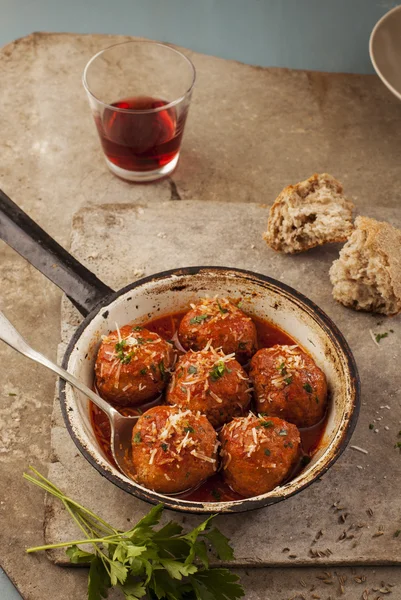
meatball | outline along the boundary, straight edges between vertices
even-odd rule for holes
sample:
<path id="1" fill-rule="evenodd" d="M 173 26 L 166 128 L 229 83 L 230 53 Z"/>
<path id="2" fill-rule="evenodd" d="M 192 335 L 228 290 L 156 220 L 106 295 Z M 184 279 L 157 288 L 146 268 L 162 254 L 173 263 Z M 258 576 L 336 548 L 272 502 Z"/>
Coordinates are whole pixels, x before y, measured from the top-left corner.
<path id="1" fill-rule="evenodd" d="M 182 411 L 175 407 L 161 405 L 153 408 L 144 413 L 138 420 L 133 429 L 132 436 L 132 453 L 133 475 L 134 480 L 145 487 L 161 493 L 174 494 L 196 487 L 210 476 L 215 473 L 217 465 L 217 451 L 218 445 L 217 434 L 205 416 L 188 410 Z"/>
<path id="2" fill-rule="evenodd" d="M 225 480 L 233 490 L 245 497 L 250 497 L 266 493 L 272 490 L 286 479 L 295 465 L 300 455 L 300 435 L 296 426 L 276 417 L 268 418 L 257 417 L 251 413 L 247 417 L 237 418 L 224 426 L 220 433 L 221 451 L 223 475 Z"/>
<path id="3" fill-rule="evenodd" d="M 251 400 L 251 390 L 248 377 L 242 366 L 234 359 L 234 354 L 226 355 L 220 350 L 216 351 L 208 345 L 205 349 L 199 352 L 190 351 L 178 359 L 176 368 L 167 391 L 166 399 L 169 404 L 175 405 L 205 414 L 214 427 L 218 427 L 229 421 L 232 417 L 243 415 Z"/>
<path id="4" fill-rule="evenodd" d="M 183 318 L 179 327 L 178 336 L 181 343 L 185 349 L 202 350 L 210 340 L 213 347 L 222 349 L 225 354 L 235 353 L 237 358 L 243 365 L 257 350 L 257 334 L 255 325 L 251 319 L 236 306 L 224 298 L 215 298 L 213 299 L 202 299 L 199 303 L 191 305 L 191 309 Z"/>
<path id="5" fill-rule="evenodd" d="M 173 345 L 164 340 L 157 334 L 141 327 L 127 325 L 103 337 L 97 356 L 95 367 L 96 386 L 100 395 L 106 400 L 121 406 L 134 406 L 154 398 L 165 388 L 168 382 L 169 372 L 173 365 L 176 358 L 176 354 Z"/>
<path id="6" fill-rule="evenodd" d="M 309 355 L 297 346 L 276 345 L 270 348 L 264 348 L 258 351 L 251 360 L 250 376 L 255 389 L 257 411 L 270 416 L 278 416 L 302 428 L 310 427 L 318 423 L 325 415 L 327 404 L 327 382 L 324 374 Z"/>

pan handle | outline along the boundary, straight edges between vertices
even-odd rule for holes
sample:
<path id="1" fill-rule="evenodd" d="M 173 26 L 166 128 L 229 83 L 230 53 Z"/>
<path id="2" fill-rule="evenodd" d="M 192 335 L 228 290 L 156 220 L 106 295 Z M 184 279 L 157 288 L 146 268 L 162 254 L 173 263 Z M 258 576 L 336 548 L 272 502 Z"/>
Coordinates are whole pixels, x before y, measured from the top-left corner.
<path id="1" fill-rule="evenodd" d="M 0 239 L 3 240 L 63 291 L 84 317 L 96 306 L 107 299 L 114 291 L 100 280 L 90 271 L 80 263 L 42 229 L 0 189 Z"/>

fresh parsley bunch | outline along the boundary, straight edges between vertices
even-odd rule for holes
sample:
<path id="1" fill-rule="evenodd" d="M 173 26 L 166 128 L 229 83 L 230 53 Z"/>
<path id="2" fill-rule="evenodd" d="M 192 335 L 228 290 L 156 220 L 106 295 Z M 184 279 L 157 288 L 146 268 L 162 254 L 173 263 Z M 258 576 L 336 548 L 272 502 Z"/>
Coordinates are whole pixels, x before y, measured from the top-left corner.
<path id="1" fill-rule="evenodd" d="M 244 592 L 237 576 L 224 568 L 209 568 L 208 548 L 212 548 L 220 560 L 230 561 L 235 557 L 226 537 L 211 524 L 215 514 L 185 535 L 180 524 L 172 521 L 155 531 L 164 510 L 163 504 L 156 506 L 132 528 L 125 532 L 116 529 L 97 515 L 70 498 L 37 471 L 30 467 L 36 478 L 29 474 L 24 474 L 25 479 L 40 487 L 60 500 L 84 535 L 85 539 L 26 549 L 28 553 L 56 548 L 67 547 L 66 553 L 73 564 L 90 564 L 88 584 L 88 600 L 99 600 L 106 598 L 111 587 L 120 588 L 126 600 L 137 600 L 145 597 L 150 600 L 235 600 L 244 596 Z M 92 551 L 88 552 L 79 546 L 90 544 Z"/>

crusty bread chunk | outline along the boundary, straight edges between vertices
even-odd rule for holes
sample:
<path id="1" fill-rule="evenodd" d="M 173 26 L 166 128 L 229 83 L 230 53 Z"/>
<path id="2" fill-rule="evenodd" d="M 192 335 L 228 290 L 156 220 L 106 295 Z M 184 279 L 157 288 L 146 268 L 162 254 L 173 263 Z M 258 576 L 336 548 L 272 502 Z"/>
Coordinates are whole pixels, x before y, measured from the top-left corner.
<path id="1" fill-rule="evenodd" d="M 330 278 L 333 285 L 333 295 L 335 299 L 345 305 L 358 310 L 362 310 L 389 315 L 395 315 L 401 311 L 401 231 L 385 222 L 380 222 L 370 218 L 359 216 L 355 222 L 355 229 L 348 241 L 341 250 L 339 259 L 334 262 L 330 270 Z"/>
<path id="2" fill-rule="evenodd" d="M 263 236 L 266 241 L 274 250 L 289 253 L 298 253 L 326 243 L 346 241 L 353 230 L 352 217 L 353 204 L 343 196 L 343 188 L 340 182 L 327 173 L 313 175 L 308 179 L 294 185 L 290 185 L 282 190 L 270 210 L 267 229 Z"/>

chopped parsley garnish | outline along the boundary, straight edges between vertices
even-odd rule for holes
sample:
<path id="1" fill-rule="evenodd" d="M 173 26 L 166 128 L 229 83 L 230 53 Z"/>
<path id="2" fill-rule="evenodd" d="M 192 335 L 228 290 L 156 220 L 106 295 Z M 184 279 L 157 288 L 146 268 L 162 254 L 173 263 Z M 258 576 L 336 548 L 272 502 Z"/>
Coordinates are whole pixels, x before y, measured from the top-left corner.
<path id="1" fill-rule="evenodd" d="M 396 530 L 394 534 L 395 539 L 396 538 L 401 534 L 401 530 Z"/>
<path id="2" fill-rule="evenodd" d="M 287 370 L 286 367 L 285 362 L 282 362 L 277 369 L 283 377 L 287 374 Z"/>
<path id="3" fill-rule="evenodd" d="M 293 448 L 293 443 L 289 441 L 288 441 L 284 443 L 284 447 L 287 448 L 287 447 L 292 448 Z"/>
<path id="4" fill-rule="evenodd" d="M 281 429 L 278 433 L 279 436 L 287 436 L 288 433 L 287 430 L 283 429 Z"/>
<path id="5" fill-rule="evenodd" d="M 190 324 L 193 325 L 202 323 L 203 321 L 209 317 L 209 315 L 207 314 L 201 314 L 203 315 L 198 315 L 190 319 Z"/>
<path id="6" fill-rule="evenodd" d="M 134 326 L 133 328 L 132 326 L 132 331 L 141 331 L 143 328 L 140 326 Z"/>
<path id="7" fill-rule="evenodd" d="M 239 342 L 238 347 L 239 350 L 246 350 L 247 344 L 246 342 Z"/>
<path id="8" fill-rule="evenodd" d="M 188 374 L 196 374 L 198 371 L 197 367 L 193 365 L 190 365 L 188 368 Z"/>
<path id="9" fill-rule="evenodd" d="M 220 501 L 221 500 L 221 496 L 220 492 L 216 489 L 213 489 L 211 493 L 212 495 L 216 500 L 216 501 Z"/>
<path id="10" fill-rule="evenodd" d="M 141 433 L 139 432 L 137 432 L 134 436 L 133 440 L 135 444 L 136 443 L 140 443 L 141 441 Z"/>
<path id="11" fill-rule="evenodd" d="M 401 450 L 401 441 L 400 441 L 395 444 L 395 448 L 397 448 Z"/>
<path id="12" fill-rule="evenodd" d="M 165 368 L 163 360 L 161 361 L 160 361 L 159 365 L 158 365 L 162 381 L 166 381 L 167 374 Z"/>
<path id="13" fill-rule="evenodd" d="M 221 314 L 225 314 L 229 312 L 228 309 L 222 308 L 222 307 L 219 301 L 217 299 L 217 304 L 220 312 Z"/>
<path id="14" fill-rule="evenodd" d="M 17 396 L 17 394 L 16 393 L 12 393 L 10 392 L 9 391 L 8 396 L 13 397 Z"/>
<path id="15" fill-rule="evenodd" d="M 304 388 L 308 393 L 312 393 L 313 392 L 313 388 L 312 387 L 309 383 L 305 383 L 303 386 L 303 390 Z"/>
<path id="16" fill-rule="evenodd" d="M 184 432 L 189 433 L 194 433 L 195 431 L 191 426 L 187 426 L 185 427 L 184 428 Z"/>
<path id="17" fill-rule="evenodd" d="M 386 333 L 381 333 L 375 334 L 375 338 L 377 343 L 378 343 L 382 340 L 380 339 L 383 339 L 389 336 L 388 332 L 384 332 Z"/>
<path id="18" fill-rule="evenodd" d="M 292 383 L 292 378 L 291 376 L 286 378 L 285 377 L 284 382 L 288 385 Z"/>
<path id="19" fill-rule="evenodd" d="M 187 388 L 184 386 L 180 386 L 181 393 L 182 392 L 184 393 L 187 394 Z"/>
<path id="20" fill-rule="evenodd" d="M 271 451 L 270 450 L 266 448 L 264 451 L 264 453 L 266 456 L 270 456 L 271 455 Z"/>
<path id="21" fill-rule="evenodd" d="M 209 373 L 210 377 L 212 381 L 216 381 L 221 378 L 224 374 L 225 372 L 229 372 L 224 362 L 218 362 Z"/>
<path id="22" fill-rule="evenodd" d="M 315 397 L 316 404 L 319 404 L 319 399 L 317 395 Z"/>
<path id="23" fill-rule="evenodd" d="M 162 449 L 165 453 L 168 449 L 168 444 L 164 443 L 162 443 L 161 446 Z"/>
<path id="24" fill-rule="evenodd" d="M 369 424 L 369 429 L 372 430 L 374 429 L 374 424 L 370 423 L 372 424 Z"/>
<path id="25" fill-rule="evenodd" d="M 141 376 L 142 375 L 146 375 L 147 371 L 147 370 L 146 368 L 142 368 L 140 371 Z"/>
<path id="26" fill-rule="evenodd" d="M 124 364 L 128 364 L 123 362 L 125 357 L 124 350 L 125 345 L 126 347 L 126 340 L 122 339 L 120 341 L 115 344 L 115 351 L 117 355 L 117 358 Z"/>
<path id="27" fill-rule="evenodd" d="M 261 426 L 265 428 L 269 428 L 273 427 L 273 422 L 271 421 L 262 421 L 261 424 Z"/>
<path id="28" fill-rule="evenodd" d="M 120 357 L 120 362 L 125 365 L 130 363 L 132 358 L 133 354 L 132 352 L 129 352 L 121 358 Z"/>

